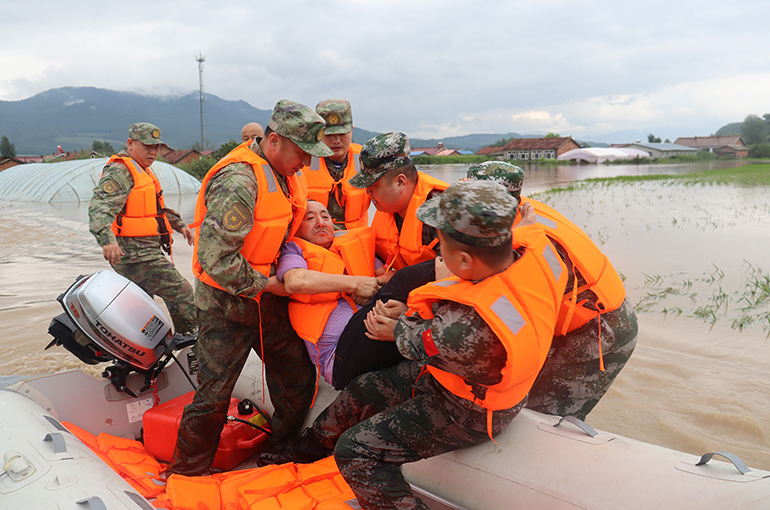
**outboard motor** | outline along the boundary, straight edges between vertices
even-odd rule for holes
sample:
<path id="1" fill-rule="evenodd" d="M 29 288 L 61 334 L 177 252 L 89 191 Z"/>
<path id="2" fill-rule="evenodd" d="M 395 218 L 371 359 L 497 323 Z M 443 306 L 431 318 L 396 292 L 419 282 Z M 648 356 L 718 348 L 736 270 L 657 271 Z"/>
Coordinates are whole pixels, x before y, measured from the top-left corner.
<path id="1" fill-rule="evenodd" d="M 195 342 L 195 337 L 172 336 L 171 322 L 158 304 L 137 285 L 126 278 L 110 270 L 104 270 L 88 276 L 81 276 L 62 294 L 57 298 L 66 312 L 52 319 L 48 332 L 55 338 L 45 349 L 60 344 L 88 365 L 113 360 L 113 365 L 107 367 L 102 375 L 110 379 L 117 389 L 135 397 L 135 393 L 126 387 L 126 377 L 132 370 L 145 375 L 145 385 L 139 390 L 139 394 L 151 387 L 158 375 L 173 356 L 173 350 L 182 348 Z"/>

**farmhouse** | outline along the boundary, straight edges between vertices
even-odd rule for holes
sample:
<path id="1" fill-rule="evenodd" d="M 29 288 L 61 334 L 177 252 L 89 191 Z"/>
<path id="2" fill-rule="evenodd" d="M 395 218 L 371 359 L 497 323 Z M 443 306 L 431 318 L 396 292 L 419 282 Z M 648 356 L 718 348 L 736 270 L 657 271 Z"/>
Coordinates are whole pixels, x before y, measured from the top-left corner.
<path id="1" fill-rule="evenodd" d="M 443 142 L 438 142 L 437 147 L 427 147 L 411 148 L 411 157 L 422 155 L 439 156 L 453 156 L 462 154 L 459 150 L 445 148 Z"/>
<path id="2" fill-rule="evenodd" d="M 693 137 L 679 137 L 675 142 L 676 144 L 691 147 L 702 151 L 706 151 L 715 153 L 720 157 L 727 157 L 741 159 L 748 156 L 748 149 L 739 135 L 727 135 L 725 136 Z"/>
<path id="3" fill-rule="evenodd" d="M 498 159 L 511 159 L 523 161 L 546 159 L 555 159 L 560 155 L 570 150 L 577 149 L 581 146 L 569 136 L 567 137 L 529 138 L 514 139 L 503 147 L 486 147 L 481 149 L 477 154 L 494 156 Z"/>

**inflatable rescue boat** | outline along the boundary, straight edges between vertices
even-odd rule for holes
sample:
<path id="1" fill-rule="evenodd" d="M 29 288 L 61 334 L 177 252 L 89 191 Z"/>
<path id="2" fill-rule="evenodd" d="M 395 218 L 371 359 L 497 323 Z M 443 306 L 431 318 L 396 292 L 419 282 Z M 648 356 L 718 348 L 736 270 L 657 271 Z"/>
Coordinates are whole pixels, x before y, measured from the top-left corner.
<path id="1" fill-rule="evenodd" d="M 152 510 L 154 505 L 70 430 L 75 427 L 95 436 L 103 433 L 127 439 L 146 439 L 144 414 L 185 397 L 193 388 L 197 366 L 193 352 L 170 334 L 169 321 L 161 309 L 138 288 L 106 271 L 80 279 L 59 298 L 65 311 L 55 328 L 60 333 L 55 342 L 68 348 L 86 363 L 112 361 L 101 380 L 77 369 L 38 377 L 0 377 L 0 501 L 3 508 L 78 510 L 125 509 Z M 770 503 L 770 472 L 750 468 L 730 452 L 708 452 L 695 456 L 594 429 L 577 419 L 545 415 L 524 409 L 495 441 L 403 466 L 404 476 L 432 509 L 502 510 L 541 509 L 765 509 Z M 238 381 L 233 397 L 259 406 L 268 418 L 272 410 L 259 358 L 251 355 Z M 335 390 L 321 380 L 317 400 L 307 419 L 308 424 L 336 395 Z M 255 468 L 254 456 L 239 461 L 235 469 Z M 354 499 L 337 508 L 360 508 Z M 253 422 L 254 408 L 243 422 Z M 152 483 L 165 484 L 161 476 L 152 479 Z"/>

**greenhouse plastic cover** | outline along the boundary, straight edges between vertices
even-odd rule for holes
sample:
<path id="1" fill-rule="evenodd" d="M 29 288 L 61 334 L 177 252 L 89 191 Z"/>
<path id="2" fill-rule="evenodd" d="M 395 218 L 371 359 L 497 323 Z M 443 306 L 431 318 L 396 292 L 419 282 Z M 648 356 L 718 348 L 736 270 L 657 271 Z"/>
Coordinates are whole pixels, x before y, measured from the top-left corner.
<path id="1" fill-rule="evenodd" d="M 581 160 L 593 163 L 602 163 L 606 161 L 640 158 L 650 158 L 648 153 L 637 149 L 621 148 L 583 148 L 581 149 L 574 149 L 566 152 L 556 158 L 559 160 Z"/>
<path id="2" fill-rule="evenodd" d="M 94 188 L 100 177 L 102 170 L 110 158 L 96 158 L 54 163 L 35 163 L 18 165 L 0 172 L 0 200 L 30 202 L 90 202 Z M 164 195 L 196 194 L 200 189 L 201 182 L 189 174 L 169 164 L 156 161 L 151 165 L 151 169 L 160 182 Z"/>

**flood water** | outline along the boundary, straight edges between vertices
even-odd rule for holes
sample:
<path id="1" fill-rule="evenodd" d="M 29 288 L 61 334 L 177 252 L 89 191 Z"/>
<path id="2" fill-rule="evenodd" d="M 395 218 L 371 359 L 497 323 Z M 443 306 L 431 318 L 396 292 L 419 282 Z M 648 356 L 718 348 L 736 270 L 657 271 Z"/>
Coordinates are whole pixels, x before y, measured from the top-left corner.
<path id="1" fill-rule="evenodd" d="M 693 186 L 652 182 L 608 186 L 598 185 L 565 193 L 537 194 L 552 188 L 584 178 L 657 173 L 681 173 L 742 163 L 716 162 L 702 164 L 527 167 L 523 193 L 548 203 L 579 225 L 598 243 L 625 279 L 629 298 L 638 308 L 640 331 L 637 349 L 618 379 L 587 420 L 593 427 L 694 454 L 728 450 L 740 456 L 751 467 L 770 469 L 770 307 L 759 292 L 770 273 L 768 188 Z M 82 368 L 81 362 L 61 348 L 43 350 L 51 338 L 46 332 L 51 318 L 62 311 L 56 299 L 78 276 L 109 268 L 87 227 L 87 204 L 37 204 L 0 202 L 0 375 L 37 375 L 70 368 Z M 467 165 L 430 165 L 420 169 L 451 183 L 464 176 Z M 176 236 L 174 259 L 182 274 L 192 281 L 191 264 L 192 249 Z M 165 202 L 191 221 L 195 196 L 168 197 Z M 731 326 L 738 321 L 743 325 L 743 332 Z"/>

